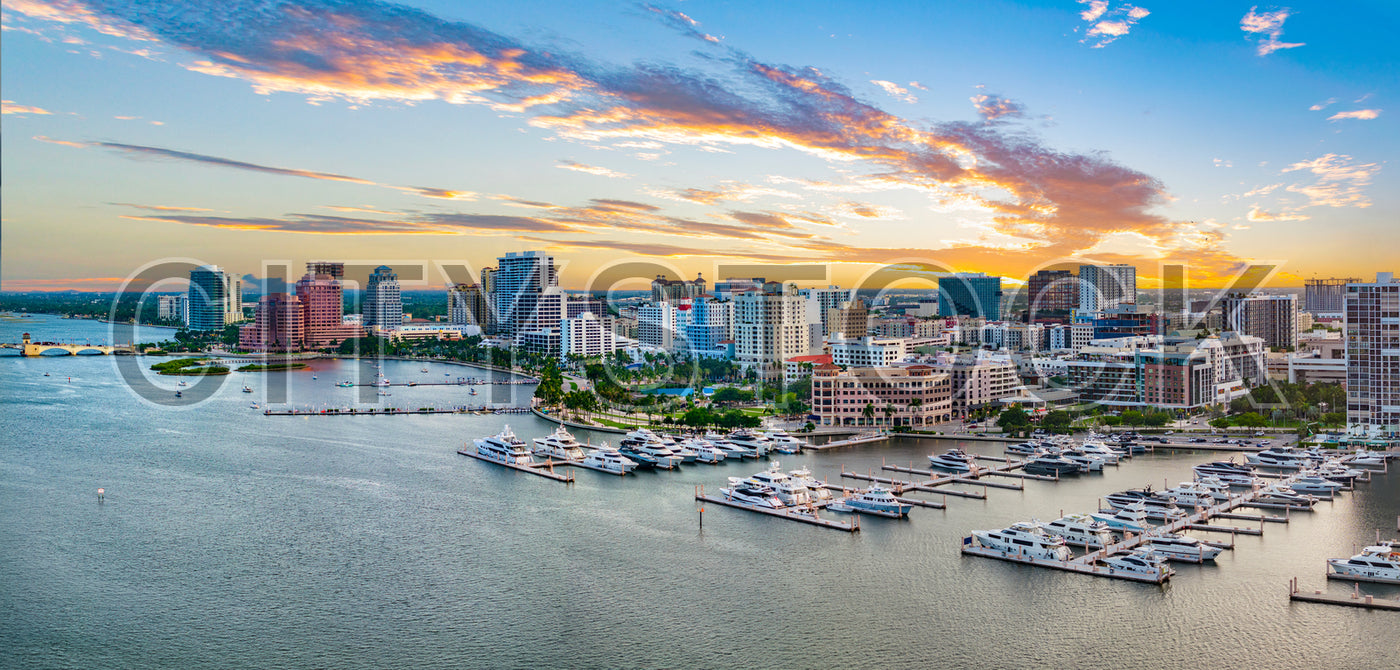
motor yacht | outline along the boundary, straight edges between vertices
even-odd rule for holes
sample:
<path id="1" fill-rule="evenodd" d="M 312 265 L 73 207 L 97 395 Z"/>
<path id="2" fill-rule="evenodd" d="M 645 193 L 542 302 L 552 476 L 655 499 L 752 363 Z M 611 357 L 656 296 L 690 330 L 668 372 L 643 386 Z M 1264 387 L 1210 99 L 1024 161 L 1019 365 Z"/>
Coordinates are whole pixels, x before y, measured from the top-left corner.
<path id="1" fill-rule="evenodd" d="M 1036 474 L 1073 474 L 1083 471 L 1082 467 L 1077 463 L 1063 457 L 1043 452 L 1027 461 L 1024 467 L 1025 472 Z"/>
<path id="2" fill-rule="evenodd" d="M 1310 466 L 1312 461 L 1304 456 L 1302 452 L 1281 448 L 1273 448 L 1258 452 L 1246 454 L 1245 459 L 1248 464 L 1263 467 L 1282 469 L 1297 469 Z"/>
<path id="3" fill-rule="evenodd" d="M 1336 482 L 1345 486 L 1352 486 L 1357 478 L 1362 477 L 1365 473 L 1360 470 L 1329 463 L 1319 467 L 1315 470 L 1315 474 L 1319 475 L 1328 480 Z"/>
<path id="4" fill-rule="evenodd" d="M 1213 560 L 1222 552 L 1221 548 L 1207 544 L 1196 538 L 1182 534 L 1151 534 L 1142 545 L 1170 560 L 1176 560 L 1192 562 L 1202 562 L 1208 560 Z"/>
<path id="5" fill-rule="evenodd" d="M 786 454 L 796 454 L 810 445 L 806 442 L 793 436 L 784 430 L 776 429 L 764 433 L 771 446 L 772 450 Z"/>
<path id="6" fill-rule="evenodd" d="M 1037 453 L 1040 448 L 1039 444 L 1030 442 L 1021 443 L 1010 445 L 1005 448 L 1005 452 L 1009 453 L 1029 456 Z"/>
<path id="7" fill-rule="evenodd" d="M 1173 569 L 1168 566 L 1163 556 L 1149 549 L 1140 548 L 1128 554 L 1121 554 L 1109 557 L 1102 560 L 1103 565 L 1115 572 L 1124 572 L 1148 576 L 1163 577 L 1168 577 L 1174 573 Z"/>
<path id="8" fill-rule="evenodd" d="M 1218 477 L 1208 476 L 1202 477 L 1198 476 L 1194 482 L 1187 482 L 1183 484 L 1192 485 L 1208 491 L 1218 501 L 1226 501 L 1232 497 L 1229 485 L 1222 481 Z"/>
<path id="9" fill-rule="evenodd" d="M 789 471 L 789 475 L 796 481 L 807 487 L 810 494 L 814 501 L 830 501 L 834 497 L 832 493 L 824 484 L 813 477 L 811 471 L 805 468 Z"/>
<path id="10" fill-rule="evenodd" d="M 1065 459 L 1080 465 L 1083 471 L 1092 472 L 1100 472 L 1102 471 L 1106 461 L 1102 458 L 1096 455 L 1088 454 L 1078 450 L 1071 449 L 1062 451 L 1060 456 Z"/>
<path id="11" fill-rule="evenodd" d="M 1090 440 L 1086 440 L 1079 446 L 1078 450 L 1086 454 L 1100 457 L 1108 464 L 1118 464 L 1122 457 L 1130 457 L 1129 455 L 1111 448 L 1099 441 Z"/>
<path id="12" fill-rule="evenodd" d="M 1141 505 L 1149 518 L 1171 521 L 1184 517 L 1185 513 L 1167 496 L 1159 492 L 1154 492 L 1149 488 L 1123 491 L 1105 496 L 1105 500 L 1112 508 L 1121 510 L 1134 505 Z"/>
<path id="13" fill-rule="evenodd" d="M 1195 482 L 1183 482 L 1176 487 L 1162 491 L 1162 495 L 1176 505 L 1188 509 L 1211 507 L 1220 502 L 1212 491 Z"/>
<path id="14" fill-rule="evenodd" d="M 505 425 L 500 433 L 495 436 L 475 439 L 478 454 L 494 461 L 509 465 L 531 465 L 535 462 L 527 445 L 515 435 L 508 425 Z"/>
<path id="15" fill-rule="evenodd" d="M 1348 559 L 1328 559 L 1328 577 L 1341 579 L 1390 583 L 1400 583 L 1400 540 L 1390 540 L 1366 547 L 1358 554 Z"/>
<path id="16" fill-rule="evenodd" d="M 731 432 L 726 438 L 729 443 L 751 450 L 759 457 L 766 456 L 770 450 L 771 445 L 767 439 L 762 435 L 756 432 L 745 429 L 740 429 Z"/>
<path id="17" fill-rule="evenodd" d="M 681 443 L 681 447 L 695 452 L 697 462 L 712 464 L 718 463 L 724 461 L 727 457 L 727 453 L 709 442 L 700 438 L 689 438 Z"/>
<path id="18" fill-rule="evenodd" d="M 1109 525 L 1094 519 L 1089 515 L 1083 514 L 1072 514 L 1041 525 L 1049 533 L 1063 537 L 1068 544 L 1095 549 L 1107 546 L 1115 542 Z"/>
<path id="19" fill-rule="evenodd" d="M 668 447 L 658 440 L 654 441 L 634 441 L 630 443 L 625 437 L 618 449 L 624 455 L 635 460 L 640 464 L 650 463 L 651 467 L 663 469 L 675 469 L 683 463 L 683 458 L 674 454 Z"/>
<path id="20" fill-rule="evenodd" d="M 1262 489 L 1256 494 L 1255 501 L 1267 504 L 1276 504 L 1300 506 L 1311 506 L 1318 499 L 1310 495 L 1301 494 L 1286 488 L 1280 484 L 1274 484 Z"/>
<path id="21" fill-rule="evenodd" d="M 1037 559 L 1068 561 L 1073 556 L 1064 538 L 1047 532 L 1040 524 L 1029 522 L 1018 522 L 1007 528 L 998 530 L 973 530 L 970 539 L 983 547 L 1002 551 L 1011 554 L 1018 554 Z"/>
<path id="22" fill-rule="evenodd" d="M 974 457 L 965 453 L 961 449 L 953 448 L 942 454 L 929 456 L 930 467 L 954 473 L 969 473 L 976 468 Z"/>
<path id="23" fill-rule="evenodd" d="M 1198 477 L 1205 476 L 1212 476 L 1233 487 L 1249 487 L 1255 483 L 1254 471 L 1252 467 L 1227 461 L 1218 461 L 1194 466 L 1193 471 Z"/>
<path id="24" fill-rule="evenodd" d="M 1155 527 L 1147 521 L 1148 517 L 1145 506 L 1139 502 L 1116 510 L 1111 513 L 1104 511 L 1090 513 L 1090 517 L 1109 526 L 1110 528 L 1121 531 L 1145 532 Z"/>
<path id="25" fill-rule="evenodd" d="M 748 483 L 754 483 L 770 488 L 777 497 L 789 506 L 798 506 L 805 505 L 812 501 L 810 493 L 805 485 L 795 480 L 780 468 L 780 464 L 776 460 L 770 464 L 768 469 L 755 474 L 742 481 L 738 478 L 730 478 L 731 484 Z"/>
<path id="26" fill-rule="evenodd" d="M 1296 492 L 1306 494 L 1315 495 L 1325 499 L 1330 499 L 1338 492 L 1344 488 L 1342 484 L 1334 482 L 1317 475 L 1307 475 L 1294 480 L 1288 487 Z"/>
<path id="27" fill-rule="evenodd" d="M 582 462 L 584 466 L 612 472 L 624 473 L 630 473 L 638 467 L 638 463 L 626 457 L 617 450 L 604 443 L 588 451 Z"/>
<path id="28" fill-rule="evenodd" d="M 735 444 L 729 441 L 726 436 L 713 432 L 708 432 L 703 435 L 703 438 L 722 450 L 726 451 L 728 457 L 737 459 L 744 458 L 758 458 L 757 452 L 752 449 Z"/>
<path id="29" fill-rule="evenodd" d="M 751 482 L 741 481 L 728 488 L 721 488 L 721 492 L 728 500 L 753 506 L 775 509 L 781 509 L 786 506 L 775 494 L 771 488 Z"/>
<path id="30" fill-rule="evenodd" d="M 1363 450 L 1358 449 L 1357 451 L 1347 454 L 1342 457 L 1342 462 L 1349 466 L 1371 468 L 1377 468 L 1386 466 L 1386 460 L 1384 456 Z"/>
<path id="31" fill-rule="evenodd" d="M 913 505 L 900 502 L 889 489 L 884 488 L 878 484 L 873 484 L 870 488 L 865 491 L 842 500 L 842 506 L 852 511 L 863 511 L 897 515 L 902 517 L 907 516 L 912 509 Z"/>
<path id="32" fill-rule="evenodd" d="M 584 450 L 572 434 L 567 431 L 562 422 L 551 435 L 533 439 L 533 452 L 538 455 L 554 459 L 573 460 L 582 460 L 586 455 Z"/>

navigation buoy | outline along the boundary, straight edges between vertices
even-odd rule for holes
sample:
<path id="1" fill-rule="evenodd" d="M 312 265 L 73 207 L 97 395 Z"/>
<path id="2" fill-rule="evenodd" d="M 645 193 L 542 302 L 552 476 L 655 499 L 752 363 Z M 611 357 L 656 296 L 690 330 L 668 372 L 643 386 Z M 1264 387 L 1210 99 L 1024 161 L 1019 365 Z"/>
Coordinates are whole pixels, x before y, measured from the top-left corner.
<path id="1" fill-rule="evenodd" d="M 105 488 L 100 488 L 97 490 L 97 494 L 99 502 L 103 501 L 105 498 Z"/>

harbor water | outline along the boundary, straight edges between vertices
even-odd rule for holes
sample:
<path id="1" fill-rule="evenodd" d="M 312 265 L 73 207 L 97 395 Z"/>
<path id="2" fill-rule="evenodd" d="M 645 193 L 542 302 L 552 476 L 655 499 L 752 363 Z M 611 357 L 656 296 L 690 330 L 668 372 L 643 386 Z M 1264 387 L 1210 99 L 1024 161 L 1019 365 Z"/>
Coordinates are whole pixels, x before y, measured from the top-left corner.
<path id="1" fill-rule="evenodd" d="M 1400 475 L 1392 472 L 1256 536 L 1243 536 L 1212 565 L 1174 564 L 1177 575 L 1163 587 L 1097 578 L 960 555 L 960 540 L 972 530 L 1096 509 L 1099 497 L 1121 489 L 1189 480 L 1192 465 L 1222 457 L 1211 452 L 1160 452 L 1062 482 L 1026 481 L 1024 491 L 988 489 L 986 501 L 948 497 L 946 510 L 916 508 L 907 520 L 862 518 L 860 533 L 845 533 L 712 505 L 701 515 L 693 493 L 767 466 L 751 461 L 618 477 L 579 469 L 570 485 L 459 456 L 455 450 L 508 424 L 526 441 L 555 427 L 531 415 L 266 416 L 249 405 L 283 382 L 293 406 L 442 406 L 528 400 L 534 386 L 439 386 L 391 387 L 387 397 L 335 386 L 338 381 L 382 374 L 394 383 L 489 376 L 485 371 L 439 363 L 320 360 L 305 370 L 188 380 L 221 386 L 207 401 L 179 409 L 142 400 L 123 383 L 112 356 L 0 357 L 0 668 L 295 667 L 378 668 L 701 667 L 1136 668 L 1236 667 L 1317 668 L 1394 667 L 1400 623 L 1396 613 L 1288 602 L 1287 580 L 1296 576 L 1304 589 L 1350 590 L 1351 584 L 1326 584 L 1324 559 L 1349 556 L 1377 535 L 1393 536 L 1400 507 Z M 779 457 L 783 469 L 805 468 L 836 483 L 841 470 L 878 472 L 883 462 L 926 468 L 928 454 L 954 446 L 1001 456 L 999 443 L 898 439 L 886 443 Z M 103 324 L 38 317 L 0 321 L 0 342 L 17 342 L 23 329 L 56 341 L 101 341 Z M 1361 590 L 1394 599 L 1400 588 L 1365 584 Z M 617 435 L 574 431 L 581 441 L 617 440 Z M 153 382 L 173 396 L 179 379 L 164 376 Z"/>

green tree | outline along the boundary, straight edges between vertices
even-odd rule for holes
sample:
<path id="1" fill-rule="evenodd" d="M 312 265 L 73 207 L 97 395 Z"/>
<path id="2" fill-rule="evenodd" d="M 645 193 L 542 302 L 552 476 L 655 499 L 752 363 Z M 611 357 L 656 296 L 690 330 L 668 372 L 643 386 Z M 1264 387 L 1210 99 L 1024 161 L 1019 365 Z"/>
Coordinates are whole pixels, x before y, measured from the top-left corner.
<path id="1" fill-rule="evenodd" d="M 1030 423 L 1030 419 L 1026 412 L 1019 406 L 1013 406 L 1001 412 L 997 420 L 997 424 L 1006 432 L 1013 432 L 1023 430 L 1029 427 Z"/>
<path id="2" fill-rule="evenodd" d="M 1041 420 L 1041 426 L 1047 430 L 1054 432 L 1058 432 L 1067 430 L 1071 427 L 1072 418 L 1068 411 L 1060 410 L 1054 410 L 1047 413 Z"/>
<path id="3" fill-rule="evenodd" d="M 876 411 L 875 407 L 872 402 L 868 402 L 862 410 L 862 414 L 865 418 L 868 424 L 872 422 Z"/>
<path id="4" fill-rule="evenodd" d="M 554 358 L 550 358 L 546 362 L 540 376 L 540 381 L 533 396 L 538 398 L 547 405 L 557 405 L 564 399 L 564 393 L 562 387 L 562 375 Z"/>
<path id="5" fill-rule="evenodd" d="M 1144 421 L 1144 416 L 1142 412 L 1137 410 L 1127 410 L 1122 413 L 1121 418 L 1124 425 L 1135 426 L 1143 425 Z"/>

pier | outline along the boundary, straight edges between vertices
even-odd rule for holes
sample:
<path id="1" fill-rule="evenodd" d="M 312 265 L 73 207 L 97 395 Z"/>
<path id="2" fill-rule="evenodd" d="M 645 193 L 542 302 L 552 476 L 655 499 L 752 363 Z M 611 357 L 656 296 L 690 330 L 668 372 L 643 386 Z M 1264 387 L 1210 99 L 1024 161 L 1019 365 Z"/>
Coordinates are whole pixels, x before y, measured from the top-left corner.
<path id="1" fill-rule="evenodd" d="M 1297 577 L 1289 581 L 1290 601 L 1315 603 L 1383 610 L 1400 611 L 1400 599 L 1381 599 L 1369 594 L 1361 594 L 1358 584 L 1351 593 L 1344 595 L 1329 593 L 1322 590 L 1315 590 L 1310 593 L 1302 591 L 1298 586 Z"/>
<path id="2" fill-rule="evenodd" d="M 882 432 L 860 434 L 841 440 L 839 440 L 820 445 L 806 445 L 803 449 L 824 450 L 841 447 L 885 441 L 891 438 L 889 433 Z"/>
<path id="3" fill-rule="evenodd" d="M 572 472 L 559 473 L 554 471 L 555 462 L 551 461 L 529 465 L 521 465 L 505 463 L 488 458 L 480 454 L 467 445 L 457 451 L 458 454 L 475 458 L 482 461 L 511 469 L 536 475 L 564 483 L 574 483 L 574 477 Z"/>
<path id="4" fill-rule="evenodd" d="M 517 407 L 494 407 L 483 405 L 481 406 L 462 406 L 443 408 L 427 407 L 414 409 L 393 407 L 377 408 L 360 408 L 348 407 L 313 409 L 265 409 L 262 413 L 266 416 L 375 416 L 398 415 L 451 414 L 524 414 L 530 412 L 529 408 Z"/>
<path id="5" fill-rule="evenodd" d="M 806 507 L 791 507 L 775 509 L 748 504 L 721 496 L 710 495 L 705 493 L 702 485 L 696 489 L 695 499 L 699 501 L 708 502 L 732 508 L 741 509 L 818 526 L 849 532 L 860 531 L 859 517 L 853 517 L 850 522 L 846 522 L 819 518 L 818 509 L 822 506 L 814 504 Z"/>

